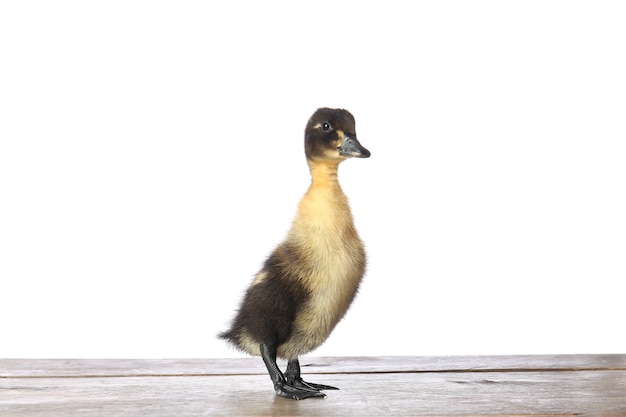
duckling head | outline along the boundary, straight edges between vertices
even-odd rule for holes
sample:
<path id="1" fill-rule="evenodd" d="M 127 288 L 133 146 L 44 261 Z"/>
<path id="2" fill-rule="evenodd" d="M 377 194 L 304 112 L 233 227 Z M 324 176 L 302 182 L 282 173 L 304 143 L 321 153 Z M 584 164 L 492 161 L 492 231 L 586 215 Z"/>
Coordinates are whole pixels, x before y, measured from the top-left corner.
<path id="1" fill-rule="evenodd" d="M 343 109 L 319 108 L 311 117 L 308 122 L 305 131 L 305 153 L 308 161 L 323 160 L 335 161 L 338 163 L 350 157 L 367 158 L 370 156 L 370 152 L 360 144 L 357 138 L 355 128 L 355 120 L 351 113 Z"/>

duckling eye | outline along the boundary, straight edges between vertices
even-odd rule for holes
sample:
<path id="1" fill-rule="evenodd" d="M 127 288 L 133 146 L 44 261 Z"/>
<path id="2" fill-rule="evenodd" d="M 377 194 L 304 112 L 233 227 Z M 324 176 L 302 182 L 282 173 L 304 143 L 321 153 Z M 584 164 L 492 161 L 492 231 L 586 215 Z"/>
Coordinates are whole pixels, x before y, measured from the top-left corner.
<path id="1" fill-rule="evenodd" d="M 322 127 L 323 131 L 330 131 L 332 130 L 332 126 L 328 122 L 324 122 L 323 124 L 322 122 Z"/>

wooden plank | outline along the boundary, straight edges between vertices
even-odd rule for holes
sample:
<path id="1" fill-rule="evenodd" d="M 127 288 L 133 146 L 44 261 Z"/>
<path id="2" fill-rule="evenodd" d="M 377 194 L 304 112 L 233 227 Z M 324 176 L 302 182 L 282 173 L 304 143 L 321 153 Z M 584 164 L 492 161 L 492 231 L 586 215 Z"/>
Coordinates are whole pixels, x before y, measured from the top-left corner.
<path id="1" fill-rule="evenodd" d="M 532 355 L 498 356 L 381 357 L 348 357 L 302 358 L 303 372 L 312 374 L 383 372 L 452 372 L 524 370 L 626 370 L 626 355 L 620 354 L 611 355 Z M 0 378 L 13 377 L 38 377 L 53 376 L 64 377 L 87 376 L 102 376 L 217 375 L 266 375 L 266 370 L 260 358 L 240 358 L 238 359 L 0 359 Z"/>
<path id="2" fill-rule="evenodd" d="M 258 359 L 186 360 L 0 360 L 0 417 L 62 417 L 185 416 L 318 416 L 626 416 L 626 355 L 559 355 L 553 356 L 459 357 L 312 358 L 304 360 L 306 376 L 311 381 L 339 386 L 341 391 L 328 391 L 328 398 L 293 401 L 276 397 L 262 364 Z"/>
<path id="3" fill-rule="evenodd" d="M 189 417 L 198 416 L 381 416 L 490 416 L 503 415 L 526 416 L 626 416 L 626 371 L 564 371 L 558 372 L 425 373 L 328 375 L 314 381 L 340 386 L 343 390 L 328 392 L 328 398 L 296 401 L 279 398 L 274 395 L 268 378 L 258 375 L 175 377 L 70 378 L 44 378 L 4 379 L 0 381 L 0 416 L 7 417 L 98 417 L 149 416 L 154 417 L 178 415 Z"/>

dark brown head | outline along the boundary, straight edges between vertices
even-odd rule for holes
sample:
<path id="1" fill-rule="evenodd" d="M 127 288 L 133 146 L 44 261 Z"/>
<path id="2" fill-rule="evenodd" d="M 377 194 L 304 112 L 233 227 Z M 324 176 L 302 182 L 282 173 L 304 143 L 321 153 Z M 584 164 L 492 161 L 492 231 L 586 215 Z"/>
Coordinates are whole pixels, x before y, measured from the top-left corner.
<path id="1" fill-rule="evenodd" d="M 353 116 L 346 110 L 342 109 L 320 108 L 310 117 L 305 130 L 305 152 L 307 159 L 312 160 L 322 160 L 321 159 L 342 161 L 350 157 L 368 158 L 371 153 L 358 142 L 355 129 L 355 121 Z"/>

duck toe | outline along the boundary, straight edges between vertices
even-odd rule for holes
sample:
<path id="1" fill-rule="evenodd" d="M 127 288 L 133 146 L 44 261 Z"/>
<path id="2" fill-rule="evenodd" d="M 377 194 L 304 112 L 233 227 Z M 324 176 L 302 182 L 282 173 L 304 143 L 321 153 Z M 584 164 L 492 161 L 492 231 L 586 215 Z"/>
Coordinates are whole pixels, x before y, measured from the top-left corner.
<path id="1" fill-rule="evenodd" d="M 315 389 L 307 388 L 303 386 L 299 387 L 294 386 L 284 383 L 279 383 L 274 386 L 276 394 L 282 397 L 296 400 L 300 400 L 308 398 L 322 398 L 326 396 L 325 394 Z"/>

